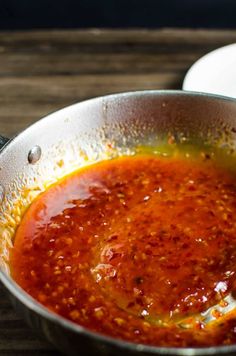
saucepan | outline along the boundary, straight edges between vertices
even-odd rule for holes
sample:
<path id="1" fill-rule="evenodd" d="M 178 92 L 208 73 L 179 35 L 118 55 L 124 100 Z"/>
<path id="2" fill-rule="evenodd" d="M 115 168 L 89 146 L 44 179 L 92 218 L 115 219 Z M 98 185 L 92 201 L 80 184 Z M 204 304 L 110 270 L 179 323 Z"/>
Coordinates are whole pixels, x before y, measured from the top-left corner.
<path id="1" fill-rule="evenodd" d="M 197 142 L 204 146 L 212 145 L 229 151 L 233 155 L 236 148 L 236 100 L 225 97 L 179 91 L 139 91 L 105 96 L 81 102 L 58 111 L 40 120 L 10 140 L 1 137 L 0 174 L 0 278 L 16 310 L 22 315 L 29 325 L 43 335 L 62 352 L 71 355 L 131 355 L 190 355 L 235 354 L 236 345 L 204 348 L 180 348 L 154 347 L 122 341 L 96 333 L 73 323 L 49 311 L 23 291 L 12 279 L 9 270 L 9 251 L 13 244 L 14 233 L 27 206 L 49 185 L 78 167 L 97 161 L 111 158 L 134 151 L 138 145 L 153 146 L 165 143 L 171 134 L 178 145 Z"/>

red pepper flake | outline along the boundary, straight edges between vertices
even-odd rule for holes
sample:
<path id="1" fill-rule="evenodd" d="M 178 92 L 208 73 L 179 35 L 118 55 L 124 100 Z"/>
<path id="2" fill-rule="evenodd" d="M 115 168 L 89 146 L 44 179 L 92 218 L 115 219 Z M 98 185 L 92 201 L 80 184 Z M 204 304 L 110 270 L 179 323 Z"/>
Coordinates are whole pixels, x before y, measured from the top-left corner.
<path id="1" fill-rule="evenodd" d="M 39 196 L 27 210 L 17 230 L 11 255 L 11 273 L 18 284 L 49 309 L 91 330 L 121 339 L 149 345 L 178 347 L 209 346 L 236 343 L 236 321 L 235 314 L 224 316 L 230 306 L 225 300 L 229 293 L 234 297 L 236 265 L 236 225 L 233 218 L 236 214 L 236 177 L 215 163 L 212 155 L 204 152 L 196 158 L 189 153 L 187 158 L 178 154 L 169 157 L 146 155 L 123 157 L 98 163 L 79 170 L 61 180 Z M 210 323 L 202 321 L 209 308 L 213 309 Z M 169 133 L 168 144 L 175 144 L 174 136 Z M 113 149 L 112 143 L 108 143 L 107 149 Z"/>

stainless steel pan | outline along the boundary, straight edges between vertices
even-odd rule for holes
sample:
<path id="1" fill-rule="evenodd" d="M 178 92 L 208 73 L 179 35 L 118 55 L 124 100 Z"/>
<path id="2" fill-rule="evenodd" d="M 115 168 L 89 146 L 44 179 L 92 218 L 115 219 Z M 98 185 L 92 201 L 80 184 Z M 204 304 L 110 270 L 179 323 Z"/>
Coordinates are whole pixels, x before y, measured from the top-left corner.
<path id="1" fill-rule="evenodd" d="M 56 112 L 39 121 L 25 130 L 12 140 L 1 138 L 0 143 L 2 147 L 0 154 L 0 197 L 1 201 L 0 216 L 0 278 L 7 290 L 14 306 L 23 316 L 30 325 L 40 333 L 45 335 L 59 350 L 71 355 L 119 355 L 123 353 L 127 355 L 154 355 L 158 354 L 183 355 L 193 355 L 232 354 L 236 353 L 236 346 L 229 346 L 200 349 L 183 349 L 151 347 L 124 342 L 92 332 L 50 312 L 25 293 L 10 277 L 8 265 L 9 249 L 13 243 L 14 232 L 21 219 L 24 210 L 33 199 L 51 183 L 75 168 L 98 160 L 105 159 L 124 153 L 135 152 L 136 145 L 157 145 L 166 143 L 170 134 L 174 137 L 177 144 L 196 143 L 220 147 L 234 155 L 236 144 L 236 101 L 222 97 L 202 94 L 173 91 L 144 91 L 112 95 L 98 98 L 79 103 Z"/>

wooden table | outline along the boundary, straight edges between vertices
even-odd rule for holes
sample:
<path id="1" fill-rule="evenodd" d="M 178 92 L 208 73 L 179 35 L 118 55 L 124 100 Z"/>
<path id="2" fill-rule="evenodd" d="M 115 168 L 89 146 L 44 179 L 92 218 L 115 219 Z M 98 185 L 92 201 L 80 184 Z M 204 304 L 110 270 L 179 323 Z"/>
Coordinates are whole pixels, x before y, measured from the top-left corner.
<path id="1" fill-rule="evenodd" d="M 0 133 L 9 137 L 15 134 L 30 124 L 50 112 L 65 106 L 92 97 L 117 92 L 144 89 L 174 89 L 181 88 L 184 76 L 191 64 L 204 54 L 216 48 L 236 41 L 236 31 L 176 30 L 171 29 L 157 30 L 94 30 L 84 31 L 70 31 L 10 32 L 0 32 Z M 27 355 L 55 355 L 59 354 L 46 342 L 39 339 L 15 313 L 0 286 L 0 355 L 12 355 L 16 356 Z"/>

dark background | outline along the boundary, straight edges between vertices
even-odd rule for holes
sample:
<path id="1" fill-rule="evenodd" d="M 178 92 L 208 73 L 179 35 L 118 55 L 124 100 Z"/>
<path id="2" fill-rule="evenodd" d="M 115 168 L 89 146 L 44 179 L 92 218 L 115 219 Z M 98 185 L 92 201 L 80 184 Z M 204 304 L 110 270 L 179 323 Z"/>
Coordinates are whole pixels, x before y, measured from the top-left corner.
<path id="1" fill-rule="evenodd" d="M 111 27 L 115 28 L 130 27 L 143 27 L 158 28 L 162 27 L 223 28 L 236 28 L 236 0 L 0 0 L 0 29 L 19 29 L 42 28 L 76 28 L 99 27 Z"/>

